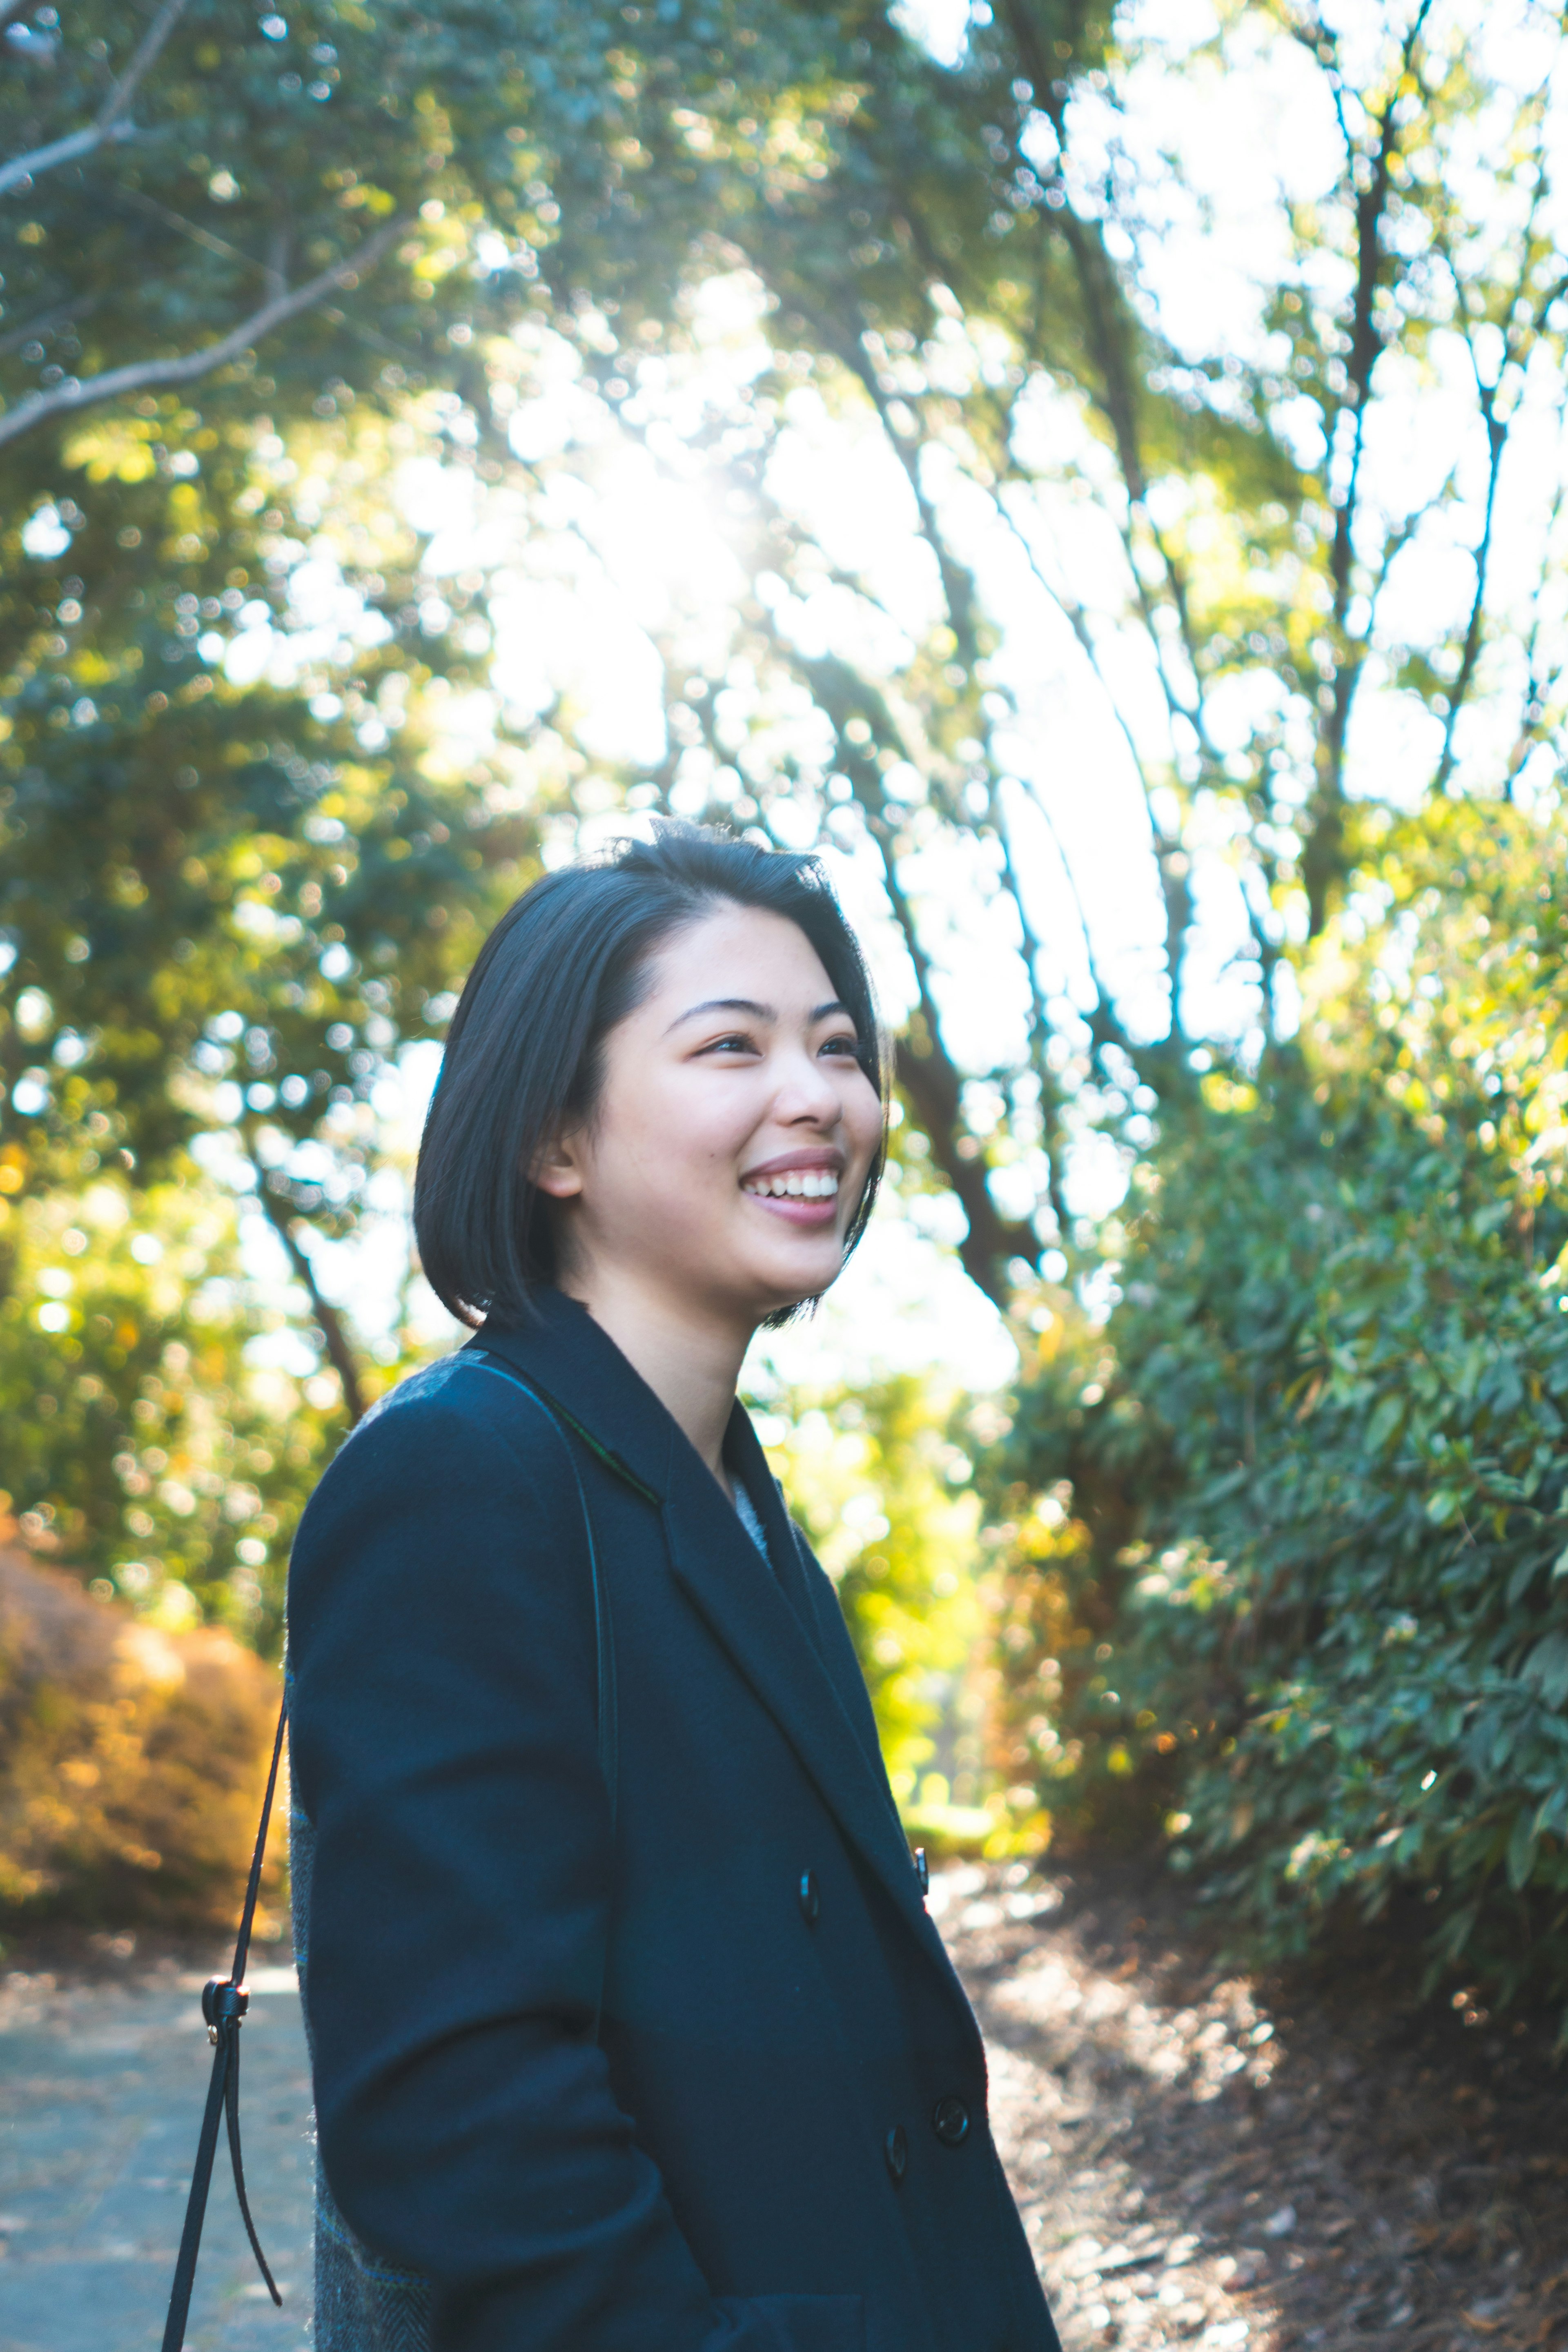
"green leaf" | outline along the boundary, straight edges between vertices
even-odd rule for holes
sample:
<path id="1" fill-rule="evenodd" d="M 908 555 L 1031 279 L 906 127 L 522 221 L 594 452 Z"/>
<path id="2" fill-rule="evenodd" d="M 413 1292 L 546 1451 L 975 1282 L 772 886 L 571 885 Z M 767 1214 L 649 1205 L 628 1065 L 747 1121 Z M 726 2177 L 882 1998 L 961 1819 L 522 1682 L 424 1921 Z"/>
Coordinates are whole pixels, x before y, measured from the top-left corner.
<path id="1" fill-rule="evenodd" d="M 1534 1646 L 1523 1669 L 1524 1678 L 1536 1685 L 1546 1704 L 1553 1708 L 1560 1707 L 1568 1697 L 1568 1633 L 1553 1632 Z"/>
<path id="2" fill-rule="evenodd" d="M 1395 1393 L 1384 1397 L 1373 1412 L 1367 1428 L 1366 1442 L 1371 1452 L 1381 1453 L 1403 1426 L 1406 1410 L 1405 1400 L 1401 1394 Z"/>
<path id="3" fill-rule="evenodd" d="M 1508 1883 L 1513 1891 L 1520 1892 L 1526 1886 L 1533 1871 L 1538 1845 L 1535 1825 L 1529 1812 L 1521 1810 L 1516 1817 L 1508 1849 L 1507 1864 Z"/>
<path id="4" fill-rule="evenodd" d="M 1536 1836 L 1560 1830 L 1568 1821 L 1568 1783 L 1552 1791 L 1537 1809 L 1533 1826 Z"/>

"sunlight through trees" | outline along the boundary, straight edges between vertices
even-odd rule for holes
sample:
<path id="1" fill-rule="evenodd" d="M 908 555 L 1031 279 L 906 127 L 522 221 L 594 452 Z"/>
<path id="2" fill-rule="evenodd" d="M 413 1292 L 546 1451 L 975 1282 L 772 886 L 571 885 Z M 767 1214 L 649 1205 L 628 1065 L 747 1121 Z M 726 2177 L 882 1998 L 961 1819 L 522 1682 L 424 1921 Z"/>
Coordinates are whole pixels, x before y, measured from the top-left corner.
<path id="1" fill-rule="evenodd" d="M 1563 44 L 1557 21 L 1520 0 L 975 0 L 969 7 L 312 0 L 0 6 L 0 1479 L 29 1542 L 142 1614 L 229 1621 L 264 1648 L 293 1517 L 327 1447 L 399 1369 L 439 1339 L 397 1223 L 422 1089 L 476 942 L 501 907 L 544 867 L 661 811 L 821 851 L 866 929 L 892 1027 L 899 1081 L 888 1212 L 930 1254 L 948 1246 L 1017 1342 L 1017 1395 L 977 1420 L 939 1381 L 803 1407 L 785 1444 L 800 1507 L 830 1544 L 863 1486 L 894 1550 L 849 1546 L 845 1592 L 913 1802 L 982 1795 L 1058 1835 L 1169 1833 L 1260 1929 L 1289 1943 L 1335 1910 L 1411 1902 L 1448 1958 L 1529 1939 L 1538 1981 L 1568 1969 L 1559 1800 L 1567 1607 L 1552 1440 L 1568 1391 L 1556 1340 L 1558 783 L 1566 678 Z M 799 1448 L 810 1410 L 869 1451 L 853 1478 Z M 933 1446 L 973 1460 L 974 1487 L 944 1486 Z"/>

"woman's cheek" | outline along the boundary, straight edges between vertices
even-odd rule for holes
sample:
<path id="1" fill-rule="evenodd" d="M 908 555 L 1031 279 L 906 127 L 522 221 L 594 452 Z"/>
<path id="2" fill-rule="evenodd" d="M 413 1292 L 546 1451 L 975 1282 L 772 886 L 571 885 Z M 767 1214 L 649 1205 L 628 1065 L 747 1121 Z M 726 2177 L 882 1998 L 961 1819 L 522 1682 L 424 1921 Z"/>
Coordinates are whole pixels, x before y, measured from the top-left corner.
<path id="1" fill-rule="evenodd" d="M 850 1125 L 855 1139 L 855 1149 L 862 1163 L 862 1173 L 868 1172 L 881 1134 L 882 1123 L 881 1102 L 868 1081 L 863 1078 L 861 1087 L 856 1089 L 854 1102 L 847 1110 L 846 1125 Z"/>

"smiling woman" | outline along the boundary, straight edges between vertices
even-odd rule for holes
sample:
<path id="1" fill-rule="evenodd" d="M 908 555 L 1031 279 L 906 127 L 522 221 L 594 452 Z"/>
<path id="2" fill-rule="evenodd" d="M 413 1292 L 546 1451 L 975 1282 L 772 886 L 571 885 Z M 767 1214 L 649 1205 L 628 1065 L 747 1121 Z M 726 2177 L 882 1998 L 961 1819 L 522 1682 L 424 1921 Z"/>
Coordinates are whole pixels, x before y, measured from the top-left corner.
<path id="1" fill-rule="evenodd" d="M 416 1218 L 427 1276 L 476 1337 L 396 1391 L 354 1432 L 306 1511 L 290 1572 L 296 1931 L 320 2120 L 316 2336 L 322 2352 L 422 2340 L 458 2352 L 1055 2352 L 1056 2339 L 986 2123 L 984 2053 L 901 1836 L 865 1690 L 832 1587 L 786 1514 L 734 1386 L 749 1339 L 831 1285 L 868 1217 L 883 1149 L 882 1064 L 860 950 L 815 862 L 678 826 L 537 884 L 487 941 L 457 1011 L 420 1159 Z"/>
<path id="2" fill-rule="evenodd" d="M 719 900 L 665 941 L 642 967 L 643 999 L 604 1040 L 600 1093 L 587 1118 L 563 1126 L 546 1143 L 533 1174 L 552 1230 L 560 1287 L 582 1300 L 660 1392 L 721 1481 L 727 1481 L 721 1453 L 742 1356 L 758 1324 L 784 1318 L 831 1284 L 844 1263 L 848 1233 L 862 1228 L 883 1129 L 879 1091 L 862 1059 L 857 1018 L 796 923 L 766 908 Z M 867 1029 L 871 1018 L 863 975 L 846 973 Z"/>
<path id="3" fill-rule="evenodd" d="M 882 1067 L 874 1003 L 861 953 L 815 859 L 764 851 L 692 827 L 662 824 L 653 844 L 624 843 L 610 858 L 574 866 L 542 880 L 510 909 L 486 942 L 456 1013 L 420 1157 L 415 1213 L 425 1273 L 442 1299 L 463 1321 L 525 1313 L 533 1290 L 561 1278 L 563 1257 L 598 1247 L 602 1217 L 625 1218 L 629 1183 L 636 1234 L 687 1255 L 696 1236 L 699 1277 L 734 1275 L 709 1219 L 732 1217 L 738 1192 L 795 1170 L 837 1175 L 836 1214 L 816 1223 L 821 1248 L 809 1262 L 782 1261 L 751 1274 L 778 1295 L 752 1298 L 752 1322 L 783 1320 L 834 1278 L 868 1219 L 880 1171 Z M 639 1167 L 622 1166 L 622 1133 Z"/>

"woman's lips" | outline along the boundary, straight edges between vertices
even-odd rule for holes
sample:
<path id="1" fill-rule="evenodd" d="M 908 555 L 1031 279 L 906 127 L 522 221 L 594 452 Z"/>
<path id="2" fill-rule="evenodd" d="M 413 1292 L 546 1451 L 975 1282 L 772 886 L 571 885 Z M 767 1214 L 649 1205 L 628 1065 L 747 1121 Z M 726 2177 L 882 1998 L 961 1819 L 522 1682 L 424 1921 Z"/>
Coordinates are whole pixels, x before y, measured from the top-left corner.
<path id="1" fill-rule="evenodd" d="M 841 1181 L 839 1167 L 817 1160 L 756 1170 L 742 1181 L 742 1191 L 766 1211 L 798 1228 L 825 1231 L 837 1221 Z"/>
<path id="2" fill-rule="evenodd" d="M 839 1211 L 837 1194 L 822 1198 L 806 1198 L 788 1195 L 778 1197 L 746 1190 L 745 1196 L 765 1212 L 798 1228 L 825 1231 L 835 1224 Z"/>

